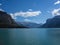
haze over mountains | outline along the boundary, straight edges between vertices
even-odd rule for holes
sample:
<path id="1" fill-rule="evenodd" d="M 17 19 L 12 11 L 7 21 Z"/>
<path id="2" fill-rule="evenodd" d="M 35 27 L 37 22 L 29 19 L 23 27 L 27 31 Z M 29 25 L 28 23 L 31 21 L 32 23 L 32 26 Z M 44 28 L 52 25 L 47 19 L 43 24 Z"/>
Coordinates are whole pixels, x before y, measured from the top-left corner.
<path id="1" fill-rule="evenodd" d="M 39 28 L 37 27 L 42 28 L 60 28 L 60 16 L 56 16 L 52 18 L 48 19 L 47 20 L 45 24 L 40 24 L 29 22 L 17 22 L 14 20 L 13 20 L 11 16 L 5 12 L 1 11 L 0 12 L 0 28 L 37 28 L 35 27 Z"/>
<path id="2" fill-rule="evenodd" d="M 17 24 L 21 25 L 21 24 L 25 26 L 25 27 L 32 28 L 37 28 L 41 26 L 43 24 L 39 24 L 32 22 L 17 22 Z"/>

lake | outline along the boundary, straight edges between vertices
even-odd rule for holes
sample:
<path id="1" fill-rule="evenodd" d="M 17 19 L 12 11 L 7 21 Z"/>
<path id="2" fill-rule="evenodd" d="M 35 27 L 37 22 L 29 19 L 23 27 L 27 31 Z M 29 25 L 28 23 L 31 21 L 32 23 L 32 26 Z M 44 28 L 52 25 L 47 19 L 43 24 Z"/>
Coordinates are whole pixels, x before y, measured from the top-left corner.
<path id="1" fill-rule="evenodd" d="M 60 28 L 3 28 L 5 29 L 0 28 L 0 45 L 60 45 Z"/>

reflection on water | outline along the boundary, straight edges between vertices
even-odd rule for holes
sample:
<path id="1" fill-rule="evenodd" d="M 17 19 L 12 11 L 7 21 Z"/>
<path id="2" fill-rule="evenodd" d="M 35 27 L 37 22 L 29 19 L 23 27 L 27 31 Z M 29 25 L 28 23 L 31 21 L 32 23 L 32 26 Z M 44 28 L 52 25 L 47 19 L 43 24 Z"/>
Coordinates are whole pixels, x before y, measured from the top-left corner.
<path id="1" fill-rule="evenodd" d="M 13 29 L 0 29 L 0 45 L 60 45 L 60 29 L 58 28 L 26 28 L 22 29 L 21 27 L 21 29 L 17 28 L 18 29 L 15 28 Z"/>

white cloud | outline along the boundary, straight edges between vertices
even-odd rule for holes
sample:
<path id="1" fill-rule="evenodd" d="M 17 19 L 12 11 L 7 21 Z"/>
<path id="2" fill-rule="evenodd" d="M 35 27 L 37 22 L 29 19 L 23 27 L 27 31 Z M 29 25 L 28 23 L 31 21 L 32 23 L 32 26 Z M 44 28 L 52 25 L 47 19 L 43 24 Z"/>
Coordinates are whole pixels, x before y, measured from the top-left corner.
<path id="1" fill-rule="evenodd" d="M 60 4 L 60 0 L 59 0 L 53 4 L 56 4 L 54 5 Z"/>
<path id="2" fill-rule="evenodd" d="M 53 16 L 60 15 L 60 8 L 56 9 L 55 8 L 52 12 L 52 14 Z"/>
<path id="3" fill-rule="evenodd" d="M 34 11 L 31 9 L 27 10 L 30 11 Z"/>
<path id="4" fill-rule="evenodd" d="M 2 5 L 0 2 L 0 7 Z"/>
<path id="5" fill-rule="evenodd" d="M 11 12 L 10 14 L 13 19 L 17 19 L 16 18 Z"/>
<path id="6" fill-rule="evenodd" d="M 2 9 L 0 9 L 0 11 L 5 11 Z"/>
<path id="7" fill-rule="evenodd" d="M 41 14 L 41 11 L 34 11 L 31 9 L 27 10 L 29 11 L 23 12 L 24 11 L 17 12 L 13 14 L 13 12 L 12 15 L 14 15 L 16 17 L 17 16 L 21 16 L 27 18 L 25 17 L 30 17 L 37 16 Z"/>
<path id="8" fill-rule="evenodd" d="M 41 23 L 39 21 L 35 21 L 28 19 L 24 19 L 25 22 L 33 22 L 39 24 Z"/>
<path id="9" fill-rule="evenodd" d="M 29 22 L 32 20 L 26 19 L 24 19 L 24 21 Z"/>

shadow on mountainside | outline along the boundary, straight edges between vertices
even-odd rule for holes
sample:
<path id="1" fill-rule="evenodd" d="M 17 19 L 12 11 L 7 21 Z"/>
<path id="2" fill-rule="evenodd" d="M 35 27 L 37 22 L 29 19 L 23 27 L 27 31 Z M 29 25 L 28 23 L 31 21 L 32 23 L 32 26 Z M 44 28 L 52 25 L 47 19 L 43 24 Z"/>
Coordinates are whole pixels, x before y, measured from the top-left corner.
<path id="1" fill-rule="evenodd" d="M 10 15 L 5 12 L 1 11 L 0 12 L 0 28 L 26 28 L 26 27 L 22 25 L 18 25 L 12 18 Z"/>
<path id="2" fill-rule="evenodd" d="M 47 19 L 46 23 L 41 26 L 43 28 L 60 28 L 60 16 L 56 16 L 50 19 Z"/>

